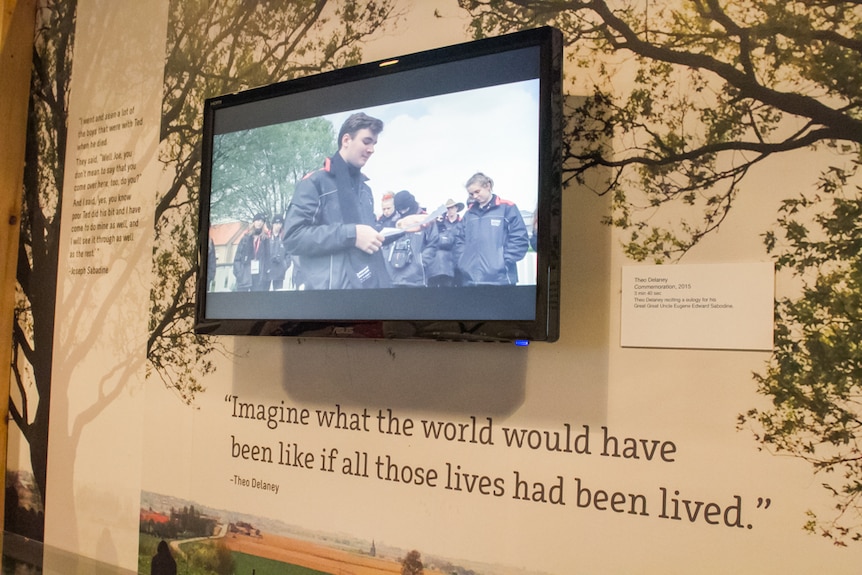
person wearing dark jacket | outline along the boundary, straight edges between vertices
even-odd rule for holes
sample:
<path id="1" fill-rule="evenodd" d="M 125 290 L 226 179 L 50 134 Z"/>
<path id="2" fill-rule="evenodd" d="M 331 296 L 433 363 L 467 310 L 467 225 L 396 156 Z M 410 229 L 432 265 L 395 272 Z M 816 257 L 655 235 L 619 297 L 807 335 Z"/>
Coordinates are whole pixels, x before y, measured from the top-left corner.
<path id="1" fill-rule="evenodd" d="M 375 227 L 379 231 L 385 228 L 395 228 L 397 220 L 401 217 L 395 209 L 394 204 L 394 194 L 391 192 L 386 192 L 381 199 L 381 214 L 377 219 Z"/>
<path id="2" fill-rule="evenodd" d="M 403 190 L 394 195 L 394 207 L 399 216 L 396 226 L 405 232 L 385 245 L 383 251 L 386 264 L 393 286 L 400 287 L 427 287 L 427 276 L 426 269 L 433 262 L 437 249 L 438 231 L 434 220 L 424 224 L 418 224 L 427 217 L 410 191 Z"/>
<path id="3" fill-rule="evenodd" d="M 464 204 L 450 199 L 445 203 L 446 213 L 437 220 L 438 238 L 437 251 L 434 259 L 427 269 L 429 287 L 452 287 L 458 285 L 456 278 L 456 268 L 454 256 L 454 248 L 461 222 L 460 212 L 464 209 Z"/>
<path id="4" fill-rule="evenodd" d="M 341 128 L 338 138 L 339 150 L 327 160 L 323 168 L 308 175 L 297 185 L 286 214 L 284 243 L 287 251 L 297 258 L 302 282 L 300 289 L 339 289 L 388 287 L 390 284 L 381 252 L 384 237 L 376 230 L 372 192 L 361 170 L 373 153 L 378 135 L 383 129 L 383 122 L 362 113 L 350 115 Z"/>
<path id="5" fill-rule="evenodd" d="M 214 284 L 217 268 L 217 260 L 215 244 L 211 235 L 208 239 L 208 247 L 207 276 L 207 291 L 211 291 L 215 288 Z"/>
<path id="6" fill-rule="evenodd" d="M 526 255 L 529 243 L 528 232 L 518 207 L 512 202 L 501 198 L 493 192 L 493 180 L 480 172 L 473 175 L 466 184 L 468 195 L 474 200 L 464 214 L 455 247 L 455 257 L 463 285 L 469 286 L 482 285 L 515 285 L 518 280 L 516 264 Z"/>
<path id="7" fill-rule="evenodd" d="M 268 241 L 265 229 L 266 215 L 261 212 L 254 216 L 250 230 L 240 239 L 233 261 L 233 272 L 236 280 L 235 291 L 263 291 L 269 289 L 269 282 L 266 274 L 268 258 Z"/>
<path id="8" fill-rule="evenodd" d="M 283 289 L 286 272 L 290 264 L 290 257 L 284 246 L 283 226 L 284 218 L 280 215 L 274 217 L 272 223 L 272 230 L 269 238 L 268 247 L 268 267 L 267 274 L 271 289 L 277 291 Z"/>

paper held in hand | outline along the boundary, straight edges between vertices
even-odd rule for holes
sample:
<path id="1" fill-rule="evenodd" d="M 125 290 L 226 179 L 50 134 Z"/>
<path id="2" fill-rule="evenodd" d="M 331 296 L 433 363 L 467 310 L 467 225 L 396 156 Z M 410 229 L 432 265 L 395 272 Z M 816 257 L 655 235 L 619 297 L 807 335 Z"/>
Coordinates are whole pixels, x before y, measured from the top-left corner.
<path id="1" fill-rule="evenodd" d="M 418 231 L 421 227 L 430 223 L 446 213 L 446 207 L 442 204 L 432 212 L 427 214 L 417 214 L 404 217 L 396 222 L 396 228 L 388 227 L 384 228 L 379 232 L 386 239 L 394 238 L 408 232 L 413 232 Z"/>

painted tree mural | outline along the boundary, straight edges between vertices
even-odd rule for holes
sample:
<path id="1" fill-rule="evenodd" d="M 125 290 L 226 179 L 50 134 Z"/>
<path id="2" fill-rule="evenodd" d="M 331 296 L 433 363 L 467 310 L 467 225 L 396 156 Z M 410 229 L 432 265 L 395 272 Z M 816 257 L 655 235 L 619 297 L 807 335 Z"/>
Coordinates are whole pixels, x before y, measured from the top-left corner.
<path id="1" fill-rule="evenodd" d="M 154 285 L 151 294 L 151 323 L 147 352 L 152 371 L 189 404 L 203 388 L 200 377 L 214 370 L 210 354 L 216 344 L 193 333 L 194 295 L 198 259 L 197 214 L 203 100 L 209 97 L 354 64 L 360 61 L 362 43 L 385 25 L 392 26 L 398 21 L 393 1 L 384 0 L 269 2 L 220 2 L 175 0 L 170 4 L 161 133 L 161 157 L 170 180 L 169 187 L 159 191 L 155 216 Z"/>
<path id="2" fill-rule="evenodd" d="M 862 138 L 862 12 L 858 1 L 816 0 L 778 0 L 653 2 L 649 1 L 460 0 L 459 4 L 471 13 L 473 34 L 478 37 L 547 24 L 560 28 L 566 37 L 569 77 L 588 78 L 585 101 L 570 112 L 567 136 L 567 179 L 585 183 L 587 173 L 604 175 L 594 190 L 612 198 L 608 222 L 624 232 L 624 248 L 630 259 L 663 262 L 677 260 L 727 219 L 740 193 L 757 193 L 744 185 L 753 167 L 796 150 L 834 150 L 811 157 L 825 160 L 820 181 L 810 183 L 807 193 L 790 192 L 777 218 L 777 230 L 764 230 L 764 240 L 778 267 L 793 272 L 804 285 L 800 296 L 779 301 L 776 311 L 776 349 L 765 373 L 754 375 L 759 390 L 773 406 L 740 415 L 740 426 L 751 426 L 764 449 L 808 460 L 837 502 L 834 517 L 810 516 L 804 528 L 833 539 L 838 544 L 862 538 L 860 440 L 862 377 L 859 347 L 859 245 L 862 240 L 859 215 Z M 631 81 L 621 90 L 615 82 L 621 72 Z"/>
<path id="3" fill-rule="evenodd" d="M 202 388 L 197 377 L 213 369 L 207 356 L 213 346 L 192 333 L 194 283 L 197 266 L 197 176 L 200 160 L 200 125 L 203 100 L 210 96 L 359 62 L 362 43 L 385 25 L 393 25 L 398 20 L 392 2 L 247 2 L 172 1 L 166 49 L 160 156 L 171 176 L 169 187 L 159 191 L 155 220 L 156 247 L 153 256 L 155 282 L 152 290 L 150 332 L 147 348 L 148 367 L 189 403 Z M 7 525 L 12 530 L 41 540 L 47 469 L 48 419 L 54 348 L 54 325 L 63 184 L 68 126 L 69 91 L 76 24 L 77 1 L 44 0 L 39 7 L 34 53 L 17 284 L 10 415 L 29 447 L 37 503 L 33 525 L 15 527 L 16 514 L 7 511 Z M 83 422 L 100 408 L 97 404 L 72 426 L 77 434 Z M 20 499 L 7 488 L 7 494 L 16 507 Z M 123 386 L 115 384 L 107 398 L 113 397 Z"/>
<path id="4" fill-rule="evenodd" d="M 34 43 L 23 194 L 23 204 L 17 270 L 16 306 L 13 329 L 12 382 L 9 405 L 11 419 L 29 446 L 31 466 L 37 493 L 33 494 L 37 503 L 26 516 L 7 505 L 7 528 L 39 540 L 43 538 L 43 510 L 47 474 L 48 427 L 54 331 L 54 322 L 63 180 L 68 132 L 68 107 L 77 2 L 46 2 L 38 11 L 36 35 Z"/>

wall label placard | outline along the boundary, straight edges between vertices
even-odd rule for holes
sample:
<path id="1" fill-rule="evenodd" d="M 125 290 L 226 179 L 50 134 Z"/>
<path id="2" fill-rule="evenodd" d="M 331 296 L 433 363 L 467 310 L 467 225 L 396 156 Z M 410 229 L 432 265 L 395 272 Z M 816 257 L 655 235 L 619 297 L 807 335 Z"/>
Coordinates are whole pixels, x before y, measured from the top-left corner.
<path id="1" fill-rule="evenodd" d="M 630 266 L 622 267 L 621 306 L 621 346 L 626 347 L 756 350 L 770 351 L 773 345 L 774 297 L 774 265 L 770 262 L 751 263 Z"/>

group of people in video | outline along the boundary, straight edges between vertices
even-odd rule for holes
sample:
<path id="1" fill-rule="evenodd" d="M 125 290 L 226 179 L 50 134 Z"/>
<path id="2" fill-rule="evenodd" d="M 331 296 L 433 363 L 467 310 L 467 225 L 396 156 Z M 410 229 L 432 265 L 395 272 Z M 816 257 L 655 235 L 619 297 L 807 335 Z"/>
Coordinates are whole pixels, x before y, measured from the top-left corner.
<path id="1" fill-rule="evenodd" d="M 269 223 L 265 214 L 256 214 L 251 228 L 238 245 L 233 264 L 237 291 L 262 291 L 288 289 L 310 290 L 395 287 L 442 287 L 488 285 L 513 285 L 517 283 L 517 262 L 523 259 L 535 237 L 530 235 L 517 205 L 494 194 L 492 178 L 477 172 L 466 181 L 467 204 L 447 200 L 444 213 L 428 213 L 409 190 L 383 194 L 379 216 L 375 214 L 374 199 L 362 170 L 373 153 L 384 122 L 363 113 L 356 113 L 347 118 L 338 135 L 338 151 L 326 160 L 323 168 L 309 174 L 297 186 L 284 218 L 276 216 Z"/>

